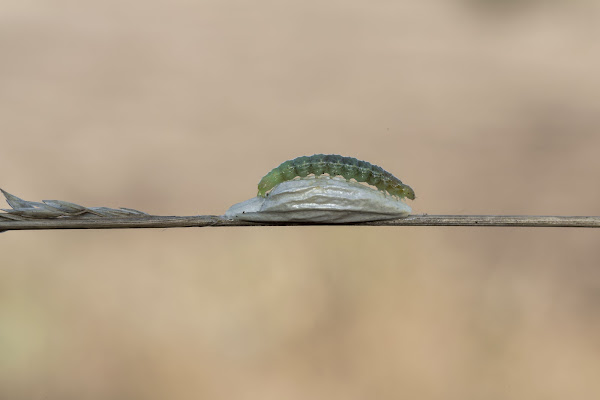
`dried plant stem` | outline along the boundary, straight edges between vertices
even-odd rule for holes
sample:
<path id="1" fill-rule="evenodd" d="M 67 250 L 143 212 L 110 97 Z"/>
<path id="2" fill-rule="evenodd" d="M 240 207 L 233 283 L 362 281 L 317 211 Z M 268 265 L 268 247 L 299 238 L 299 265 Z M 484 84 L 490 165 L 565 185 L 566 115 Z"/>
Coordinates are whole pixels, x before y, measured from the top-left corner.
<path id="1" fill-rule="evenodd" d="M 0 232 L 11 230 L 81 229 L 165 228 L 221 226 L 279 226 L 312 225 L 307 223 L 287 222 L 283 223 L 271 222 L 248 222 L 228 219 L 224 217 L 211 215 L 197 216 L 157 216 L 127 208 L 114 209 L 103 207 L 86 207 L 72 203 L 58 200 L 44 200 L 40 202 L 27 201 L 0 189 L 11 208 L 0 214 Z M 489 215 L 428 215 L 412 215 L 402 219 L 345 224 L 327 224 L 339 226 L 345 225 L 368 226 L 499 226 L 532 227 L 600 227 L 600 216 L 511 216 Z"/>
<path id="2" fill-rule="evenodd" d="M 222 217 L 213 215 L 197 216 L 160 216 L 145 215 L 125 218 L 90 218 L 80 219 L 74 218 L 36 219 L 25 219 L 17 221 L 8 220 L 0 221 L 0 230 L 35 230 L 58 229 L 113 229 L 146 228 L 202 227 L 219 226 L 223 227 L 246 226 L 287 226 L 308 225 L 304 223 L 258 223 L 228 220 Z M 337 226 L 345 225 L 360 226 L 447 226 L 542 227 L 581 227 L 600 228 L 600 216 L 513 216 L 491 215 L 412 215 L 406 218 L 391 220 L 349 224 L 331 224 Z"/>

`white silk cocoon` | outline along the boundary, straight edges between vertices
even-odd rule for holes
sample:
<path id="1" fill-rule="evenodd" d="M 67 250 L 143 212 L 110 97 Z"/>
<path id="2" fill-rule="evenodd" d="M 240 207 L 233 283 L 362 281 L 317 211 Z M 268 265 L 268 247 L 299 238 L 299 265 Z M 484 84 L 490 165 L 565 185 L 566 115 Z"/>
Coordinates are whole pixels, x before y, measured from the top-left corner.
<path id="1" fill-rule="evenodd" d="M 320 223 L 349 223 L 401 218 L 410 215 L 411 208 L 403 201 L 361 184 L 354 182 L 349 182 L 342 178 L 312 177 L 303 179 L 283 182 L 275 187 L 266 198 L 256 197 L 234 205 L 225 214 L 225 218 L 257 222 L 297 222 Z"/>

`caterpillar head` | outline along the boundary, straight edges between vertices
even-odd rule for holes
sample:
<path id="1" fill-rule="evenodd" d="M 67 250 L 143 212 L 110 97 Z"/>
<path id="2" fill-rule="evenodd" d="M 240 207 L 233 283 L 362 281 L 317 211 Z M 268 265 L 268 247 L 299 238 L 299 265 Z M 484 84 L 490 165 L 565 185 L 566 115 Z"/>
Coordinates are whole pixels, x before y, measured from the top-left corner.
<path id="1" fill-rule="evenodd" d="M 262 178 L 258 185 L 258 192 L 257 196 L 262 197 L 266 197 L 266 193 L 277 185 L 283 181 L 282 177 L 279 171 L 274 170 Z"/>
<path id="2" fill-rule="evenodd" d="M 264 180 L 259 181 L 257 197 L 266 197 L 266 193 L 269 189 L 266 187 L 268 186 L 264 181 Z"/>

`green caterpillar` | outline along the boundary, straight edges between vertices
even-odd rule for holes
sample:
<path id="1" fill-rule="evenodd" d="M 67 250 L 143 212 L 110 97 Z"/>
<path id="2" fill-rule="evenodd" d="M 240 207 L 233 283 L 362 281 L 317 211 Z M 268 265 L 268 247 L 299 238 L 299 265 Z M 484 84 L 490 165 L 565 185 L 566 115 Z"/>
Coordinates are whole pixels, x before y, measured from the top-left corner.
<path id="1" fill-rule="evenodd" d="M 365 182 L 370 185 L 376 186 L 379 190 L 401 199 L 405 197 L 414 201 L 415 195 L 413 189 L 388 172 L 376 165 L 350 157 L 335 155 L 316 154 L 312 156 L 303 156 L 284 162 L 262 178 L 258 185 L 258 196 L 265 197 L 268 191 L 283 182 L 291 180 L 297 177 L 305 177 L 311 174 L 318 176 L 327 173 L 332 177 L 337 176 L 343 176 L 347 181 L 354 179 L 358 182 Z"/>

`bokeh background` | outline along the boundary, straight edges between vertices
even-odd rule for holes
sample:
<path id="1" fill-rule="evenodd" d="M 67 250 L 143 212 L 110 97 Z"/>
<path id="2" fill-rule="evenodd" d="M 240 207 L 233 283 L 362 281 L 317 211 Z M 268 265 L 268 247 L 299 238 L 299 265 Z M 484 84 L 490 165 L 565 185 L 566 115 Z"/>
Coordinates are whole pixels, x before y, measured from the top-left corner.
<path id="1" fill-rule="evenodd" d="M 129 207 L 160 215 L 222 214 L 230 205 L 254 196 L 258 180 L 279 162 L 302 155 L 332 153 L 353 156 L 382 166 L 416 189 L 417 200 L 411 203 L 416 213 L 600 215 L 600 44 L 600 1 L 586 0 L 269 1 L 3 0 L 0 7 L 0 187 L 27 200 L 60 199 L 88 206 Z M 375 227 L 281 227 L 144 230 L 7 232 L 0 235 L 0 399 L 555 399 L 600 397 L 600 237 L 598 231 L 582 229 Z"/>

